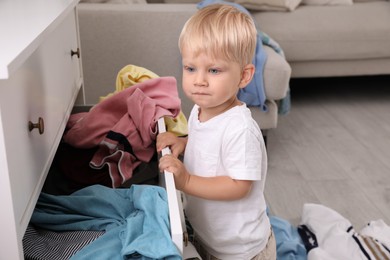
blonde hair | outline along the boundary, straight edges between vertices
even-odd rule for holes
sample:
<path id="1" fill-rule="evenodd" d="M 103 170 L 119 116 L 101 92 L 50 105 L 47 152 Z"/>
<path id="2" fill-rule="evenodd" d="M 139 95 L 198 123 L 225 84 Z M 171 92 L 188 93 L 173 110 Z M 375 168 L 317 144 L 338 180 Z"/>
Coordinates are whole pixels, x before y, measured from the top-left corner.
<path id="1" fill-rule="evenodd" d="M 197 55 L 201 53 L 205 53 L 215 58 L 217 57 L 236 62 L 242 67 L 248 64 L 252 63 L 256 47 L 257 32 L 252 18 L 248 15 L 240 11 L 236 8 L 230 5 L 216 4 L 212 4 L 200 10 L 191 17 L 185 24 L 181 32 L 179 40 L 179 48 L 181 53 L 185 47 L 192 51 Z"/>

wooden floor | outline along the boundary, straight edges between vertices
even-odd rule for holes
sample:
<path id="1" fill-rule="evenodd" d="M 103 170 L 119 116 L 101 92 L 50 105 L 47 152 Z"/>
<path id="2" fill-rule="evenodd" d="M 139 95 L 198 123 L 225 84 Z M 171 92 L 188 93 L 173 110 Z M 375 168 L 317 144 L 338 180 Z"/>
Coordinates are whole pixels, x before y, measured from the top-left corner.
<path id="1" fill-rule="evenodd" d="M 277 129 L 268 132 L 268 150 L 269 164 L 265 195 L 272 214 L 285 219 L 296 225 L 300 223 L 303 203 L 318 203 L 333 209 L 351 221 L 357 231 L 370 220 L 382 219 L 390 226 L 390 77 L 370 77 L 311 79 L 297 79 L 291 81 L 291 112 L 286 116 L 280 116 Z"/>

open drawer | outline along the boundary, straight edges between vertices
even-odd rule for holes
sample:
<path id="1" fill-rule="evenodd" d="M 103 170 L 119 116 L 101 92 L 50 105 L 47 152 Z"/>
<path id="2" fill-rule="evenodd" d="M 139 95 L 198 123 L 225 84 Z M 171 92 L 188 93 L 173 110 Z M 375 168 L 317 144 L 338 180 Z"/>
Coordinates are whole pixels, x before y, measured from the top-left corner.
<path id="1" fill-rule="evenodd" d="M 183 248 L 188 242 L 188 237 L 185 231 L 185 224 L 183 208 L 180 192 L 176 190 L 173 174 L 167 171 L 165 171 L 159 175 L 159 184 L 166 189 L 168 201 L 170 222 L 171 233 L 172 239 L 177 248 L 183 256 Z M 166 132 L 166 128 L 164 118 L 160 118 L 158 121 L 158 129 L 159 133 Z M 165 148 L 162 152 L 162 156 L 170 153 L 170 148 Z"/>
<path id="2" fill-rule="evenodd" d="M 180 191 L 176 190 L 173 173 L 165 171 L 159 175 L 159 184 L 166 189 L 169 209 L 170 225 L 170 229 L 171 235 L 173 242 L 176 246 L 183 257 L 183 259 L 201 259 L 201 258 L 193 246 L 188 240 L 188 234 L 186 230 L 185 218 L 184 217 L 183 205 Z M 158 121 L 158 129 L 159 133 L 166 132 L 166 128 L 164 118 L 160 118 Z M 162 152 L 162 156 L 170 153 L 170 148 L 164 148 Z"/>

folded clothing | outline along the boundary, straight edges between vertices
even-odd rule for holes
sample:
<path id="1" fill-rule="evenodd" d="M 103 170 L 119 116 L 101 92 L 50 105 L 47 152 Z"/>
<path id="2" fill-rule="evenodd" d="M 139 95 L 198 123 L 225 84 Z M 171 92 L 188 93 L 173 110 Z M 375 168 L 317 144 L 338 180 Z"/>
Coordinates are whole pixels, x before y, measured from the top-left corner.
<path id="1" fill-rule="evenodd" d="M 102 231 L 78 231 L 56 232 L 38 228 L 32 225 L 29 225 L 23 238 L 23 242 L 24 260 L 44 260 L 48 259 L 65 260 L 70 258 L 78 251 L 98 238 L 106 232 Z"/>

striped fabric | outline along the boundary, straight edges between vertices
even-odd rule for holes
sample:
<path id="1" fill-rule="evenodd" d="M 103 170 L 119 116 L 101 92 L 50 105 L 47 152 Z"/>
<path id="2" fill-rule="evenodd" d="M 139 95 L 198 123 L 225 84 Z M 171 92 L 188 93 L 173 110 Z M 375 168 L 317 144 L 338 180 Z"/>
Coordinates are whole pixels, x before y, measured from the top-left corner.
<path id="1" fill-rule="evenodd" d="M 390 251 L 385 245 L 381 243 L 377 240 L 371 237 L 361 235 L 355 232 L 353 228 L 352 228 L 347 232 L 353 235 L 352 236 L 355 241 L 358 245 L 363 254 L 365 255 L 368 260 L 390 260 Z"/>
<path id="2" fill-rule="evenodd" d="M 39 229 L 29 224 L 25 233 L 23 240 L 23 244 L 24 256 L 26 260 L 63 260 L 68 259 L 85 246 L 104 234 L 104 231 L 79 231 L 57 232 Z"/>
<path id="3" fill-rule="evenodd" d="M 390 260 L 390 228 L 382 219 L 371 221 L 358 232 L 354 230 L 351 222 L 336 211 L 321 204 L 305 203 L 303 209 L 301 225 L 297 227 L 306 232 L 299 232 L 303 241 L 307 241 L 310 243 L 305 243 L 309 260 L 320 259 L 333 259 L 342 260 L 346 259 L 357 260 Z"/>

